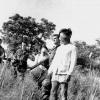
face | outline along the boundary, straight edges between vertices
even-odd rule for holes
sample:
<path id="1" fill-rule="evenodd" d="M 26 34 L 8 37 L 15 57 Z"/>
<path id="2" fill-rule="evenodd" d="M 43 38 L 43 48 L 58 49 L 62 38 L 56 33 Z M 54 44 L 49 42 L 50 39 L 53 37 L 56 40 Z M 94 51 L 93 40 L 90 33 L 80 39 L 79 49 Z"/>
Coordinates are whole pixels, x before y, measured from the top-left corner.
<path id="1" fill-rule="evenodd" d="M 59 40 L 60 40 L 60 44 L 62 44 L 66 42 L 66 41 L 70 39 L 69 37 L 64 35 L 64 33 L 60 33 Z"/>
<path id="2" fill-rule="evenodd" d="M 59 43 L 59 39 L 58 36 L 53 36 L 53 40 L 54 44 L 58 44 Z"/>

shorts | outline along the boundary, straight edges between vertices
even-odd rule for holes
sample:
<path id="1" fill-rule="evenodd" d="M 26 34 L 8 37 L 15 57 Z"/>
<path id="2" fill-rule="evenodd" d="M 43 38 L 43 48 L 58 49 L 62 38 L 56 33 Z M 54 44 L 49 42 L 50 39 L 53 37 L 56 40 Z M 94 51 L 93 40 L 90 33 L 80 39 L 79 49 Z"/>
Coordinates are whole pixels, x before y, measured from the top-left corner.
<path id="1" fill-rule="evenodd" d="M 68 81 L 67 80 L 69 76 L 70 75 L 64 74 L 53 74 L 52 77 L 51 81 L 56 81 L 60 83 L 64 83 Z"/>

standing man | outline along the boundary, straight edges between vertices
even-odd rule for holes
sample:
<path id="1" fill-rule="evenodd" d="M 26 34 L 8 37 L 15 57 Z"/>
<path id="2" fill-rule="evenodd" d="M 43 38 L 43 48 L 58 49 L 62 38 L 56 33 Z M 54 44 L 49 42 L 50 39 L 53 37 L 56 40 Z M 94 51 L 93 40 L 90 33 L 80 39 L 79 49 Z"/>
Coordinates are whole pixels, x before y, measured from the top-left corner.
<path id="1" fill-rule="evenodd" d="M 61 45 L 57 48 L 56 53 L 50 67 L 48 71 L 48 75 L 51 74 L 52 74 L 52 78 L 51 80 L 52 86 L 50 94 L 50 100 L 57 100 L 57 91 L 60 84 L 61 87 L 61 91 L 60 89 L 61 96 L 61 100 L 67 100 L 67 97 L 65 93 L 66 93 L 66 85 L 68 77 L 70 76 L 73 70 L 76 63 L 77 55 L 77 51 L 76 47 L 72 44 L 71 44 L 70 40 L 72 33 L 71 29 L 67 28 L 69 29 L 63 29 L 59 32 L 59 36 L 60 42 Z"/>
<path id="2" fill-rule="evenodd" d="M 21 66 L 23 62 L 23 60 L 24 62 L 26 58 L 25 58 L 28 53 L 27 54 L 27 50 L 26 46 L 27 46 L 25 42 L 22 42 L 20 48 L 16 51 L 15 56 L 15 60 L 14 58 L 13 64 L 14 72 L 13 70 L 14 74 L 15 79 L 16 78 L 18 73 L 18 71 L 20 75 L 24 75 L 25 70 L 26 72 L 27 66 L 26 61 L 23 66 Z"/>
<path id="3" fill-rule="evenodd" d="M 44 81 L 42 83 L 42 96 L 43 100 L 48 100 L 50 93 L 51 85 L 51 81 L 50 83 L 51 79 L 50 76 L 52 75 L 48 76 L 47 76 L 45 80 L 44 78 Z M 57 49 L 60 45 L 59 38 L 59 34 L 54 34 L 53 33 L 52 38 L 54 45 L 52 49 L 50 50 L 49 51 L 49 64 L 50 66 L 55 55 Z"/>

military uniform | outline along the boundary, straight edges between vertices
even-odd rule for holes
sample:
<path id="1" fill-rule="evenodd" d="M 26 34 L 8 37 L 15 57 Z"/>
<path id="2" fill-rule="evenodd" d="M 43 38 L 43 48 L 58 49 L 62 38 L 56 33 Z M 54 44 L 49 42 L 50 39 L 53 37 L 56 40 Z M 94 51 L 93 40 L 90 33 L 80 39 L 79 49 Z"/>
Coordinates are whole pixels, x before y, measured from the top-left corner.
<path id="1" fill-rule="evenodd" d="M 49 98 L 51 86 L 51 76 L 52 75 L 48 76 L 43 80 L 42 85 L 42 99 L 44 100 L 48 100 Z M 57 46 L 55 46 L 51 49 L 49 51 L 49 65 L 50 63 L 49 67 L 50 66 L 55 55 L 56 51 L 59 46 L 58 44 Z"/>
<path id="2" fill-rule="evenodd" d="M 21 75 L 22 77 L 27 69 L 27 61 L 26 61 L 28 57 L 28 51 L 26 50 L 18 49 L 15 54 L 15 59 L 12 65 L 13 65 L 14 69 L 13 68 L 14 72 L 14 77 L 17 77 L 18 71 L 20 76 Z"/>

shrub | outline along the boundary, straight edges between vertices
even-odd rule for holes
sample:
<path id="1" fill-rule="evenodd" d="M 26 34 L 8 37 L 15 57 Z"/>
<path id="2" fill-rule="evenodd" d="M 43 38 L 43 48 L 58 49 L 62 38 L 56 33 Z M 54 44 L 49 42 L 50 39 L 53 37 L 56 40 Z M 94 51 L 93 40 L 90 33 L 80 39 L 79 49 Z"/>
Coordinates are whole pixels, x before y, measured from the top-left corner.
<path id="1" fill-rule="evenodd" d="M 94 69 L 93 71 L 88 71 L 87 74 L 85 74 L 81 72 L 75 70 L 72 77 L 71 78 L 71 79 L 68 85 L 68 100 L 99 100 L 100 96 L 100 78 Z"/>

